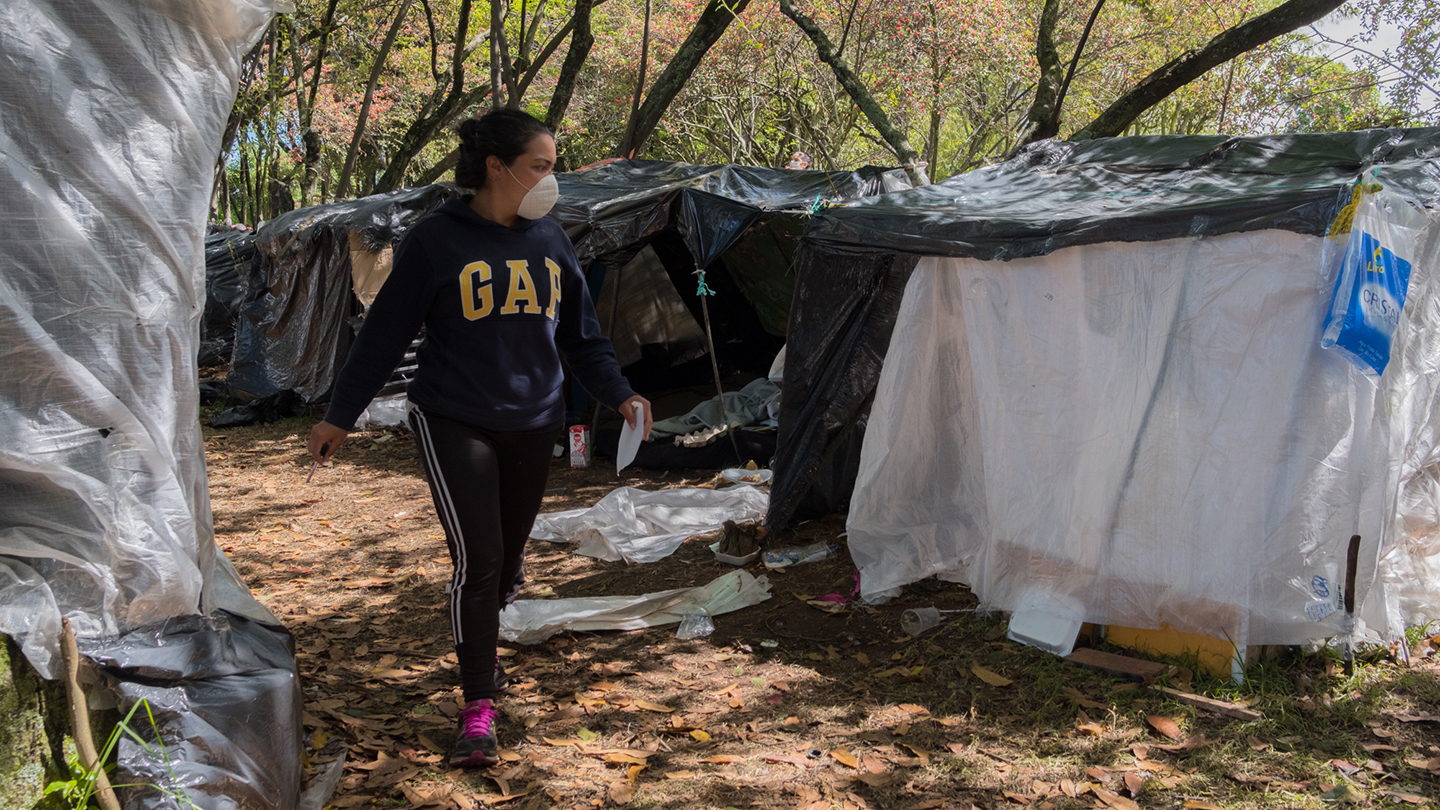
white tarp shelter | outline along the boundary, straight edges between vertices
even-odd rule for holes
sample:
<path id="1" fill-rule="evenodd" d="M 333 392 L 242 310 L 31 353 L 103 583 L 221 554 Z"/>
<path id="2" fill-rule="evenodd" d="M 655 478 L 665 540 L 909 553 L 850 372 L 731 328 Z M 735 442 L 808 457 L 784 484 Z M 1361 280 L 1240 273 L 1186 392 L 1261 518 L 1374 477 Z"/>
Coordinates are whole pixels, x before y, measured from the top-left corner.
<path id="1" fill-rule="evenodd" d="M 1423 235 L 1390 365 L 1378 384 L 1318 341 L 1334 285 L 1325 233 L 1362 173 L 1377 168 L 1381 184 L 1425 207 L 1440 203 L 1440 130 L 1414 130 L 1257 138 L 1135 138 L 1038 145 L 1014 160 L 939 184 L 826 212 L 808 229 L 797 300 L 829 304 L 796 312 L 791 354 L 809 365 L 788 370 L 779 452 L 793 459 L 777 472 L 771 522 L 784 521 L 818 472 L 836 477 L 847 420 L 864 429 L 849 502 L 849 544 L 866 597 L 879 598 L 929 575 L 969 583 L 986 607 L 1068 621 L 1198 632 L 1246 645 L 1299 643 L 1344 633 L 1343 610 L 1312 622 L 1316 602 L 1338 603 L 1351 535 L 1361 535 L 1356 610 L 1370 636 L 1386 640 L 1440 615 L 1440 422 L 1436 407 L 1440 373 L 1440 217 Z M 845 288 L 866 291 L 864 303 L 843 300 Z M 883 351 L 878 374 L 868 358 Z"/>

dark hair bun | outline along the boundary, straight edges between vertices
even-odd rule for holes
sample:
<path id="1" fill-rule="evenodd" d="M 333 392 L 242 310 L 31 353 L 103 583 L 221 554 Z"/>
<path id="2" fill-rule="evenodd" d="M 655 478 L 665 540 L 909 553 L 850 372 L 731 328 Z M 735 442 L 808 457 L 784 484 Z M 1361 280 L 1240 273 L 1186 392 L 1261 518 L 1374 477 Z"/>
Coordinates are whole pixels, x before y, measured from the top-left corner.
<path id="1" fill-rule="evenodd" d="M 507 166 L 512 165 L 517 158 L 525 152 L 530 142 L 538 135 L 553 135 L 543 123 L 525 112 L 509 109 L 493 110 L 478 118 L 471 118 L 462 122 L 458 128 L 460 142 L 458 162 L 455 171 L 456 185 L 477 190 L 484 187 L 487 181 L 485 160 L 494 154 Z"/>

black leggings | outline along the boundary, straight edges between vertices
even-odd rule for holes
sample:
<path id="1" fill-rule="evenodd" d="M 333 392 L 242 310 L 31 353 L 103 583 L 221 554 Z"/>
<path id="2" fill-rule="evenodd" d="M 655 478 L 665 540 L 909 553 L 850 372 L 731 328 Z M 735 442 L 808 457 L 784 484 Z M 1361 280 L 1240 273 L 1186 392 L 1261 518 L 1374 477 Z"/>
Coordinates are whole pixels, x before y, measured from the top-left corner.
<path id="1" fill-rule="evenodd" d="M 423 411 L 412 404 L 408 417 L 417 439 L 438 517 L 443 527 L 454 567 L 449 604 L 451 624 L 466 702 L 493 697 L 500 610 L 516 598 L 525 579 L 523 565 L 525 545 L 541 503 L 559 427 L 524 433 L 497 433 Z"/>

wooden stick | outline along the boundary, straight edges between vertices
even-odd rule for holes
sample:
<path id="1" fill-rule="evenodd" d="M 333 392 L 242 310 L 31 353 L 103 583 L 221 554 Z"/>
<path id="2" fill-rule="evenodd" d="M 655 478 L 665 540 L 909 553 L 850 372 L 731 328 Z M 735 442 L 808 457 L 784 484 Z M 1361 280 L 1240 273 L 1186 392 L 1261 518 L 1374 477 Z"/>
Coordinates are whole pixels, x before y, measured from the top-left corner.
<path id="1" fill-rule="evenodd" d="M 1361 537 L 1359 534 L 1351 536 L 1348 547 L 1343 597 L 1346 614 L 1343 670 L 1345 677 L 1353 676 L 1354 642 L 1354 629 L 1355 585 Z"/>
<path id="2" fill-rule="evenodd" d="M 77 751 L 83 768 L 88 772 L 95 774 L 96 795 L 103 810 L 123 810 L 104 770 L 94 742 L 92 729 L 89 722 L 87 698 L 78 680 L 80 654 L 73 629 L 68 619 L 62 617 L 61 649 L 65 670 L 65 682 L 71 713 Z"/>
<path id="3" fill-rule="evenodd" d="M 1246 721 L 1254 721 L 1262 718 L 1261 713 L 1234 703 L 1215 699 L 1192 693 L 1169 688 L 1151 685 L 1152 690 L 1166 695 L 1180 702 L 1203 710 Z"/>

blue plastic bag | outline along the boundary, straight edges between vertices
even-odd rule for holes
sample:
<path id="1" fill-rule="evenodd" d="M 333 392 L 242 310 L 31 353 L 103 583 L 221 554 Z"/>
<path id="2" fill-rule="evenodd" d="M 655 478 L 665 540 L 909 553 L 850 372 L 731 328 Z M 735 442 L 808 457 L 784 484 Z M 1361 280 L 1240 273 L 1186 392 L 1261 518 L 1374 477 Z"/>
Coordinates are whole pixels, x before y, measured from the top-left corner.
<path id="1" fill-rule="evenodd" d="M 1382 375 L 1390 359 L 1393 337 L 1400 321 L 1407 294 L 1412 262 L 1419 235 L 1427 223 L 1426 216 L 1396 194 L 1380 191 L 1363 195 L 1356 209 L 1350 233 L 1341 256 L 1332 300 L 1323 325 L 1321 347 L 1338 351 L 1369 376 L 1377 378 Z"/>

